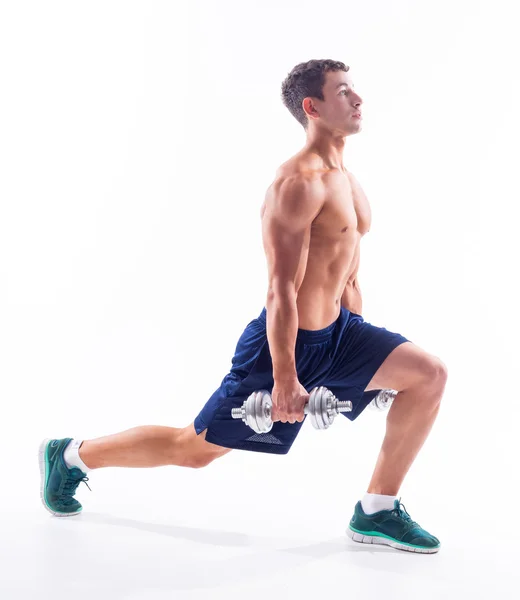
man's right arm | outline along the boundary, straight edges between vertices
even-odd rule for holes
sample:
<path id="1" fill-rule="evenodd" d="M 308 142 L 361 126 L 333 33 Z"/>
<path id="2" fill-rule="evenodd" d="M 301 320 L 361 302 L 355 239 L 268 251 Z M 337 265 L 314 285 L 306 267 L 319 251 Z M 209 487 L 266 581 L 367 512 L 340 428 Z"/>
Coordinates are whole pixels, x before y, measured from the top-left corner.
<path id="1" fill-rule="evenodd" d="M 263 240 L 267 259 L 269 284 L 266 306 L 267 314 L 267 334 L 273 365 L 273 376 L 275 382 L 291 381 L 297 379 L 295 359 L 295 349 L 298 326 L 297 295 L 305 274 L 309 248 L 311 225 L 323 206 L 324 200 L 324 191 L 322 183 L 319 178 L 311 179 L 307 176 L 295 175 L 275 182 L 270 193 L 263 219 Z"/>

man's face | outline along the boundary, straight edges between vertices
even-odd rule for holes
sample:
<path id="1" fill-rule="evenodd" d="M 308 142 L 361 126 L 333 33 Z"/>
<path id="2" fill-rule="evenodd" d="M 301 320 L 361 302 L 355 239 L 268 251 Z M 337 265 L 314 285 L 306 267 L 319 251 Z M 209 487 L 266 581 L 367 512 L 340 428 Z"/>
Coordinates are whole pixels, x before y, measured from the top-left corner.
<path id="1" fill-rule="evenodd" d="M 313 99 L 320 116 L 320 120 L 326 127 L 343 135 L 350 135 L 360 132 L 362 125 L 362 118 L 357 116 L 361 113 L 361 109 L 362 99 L 355 91 L 353 82 L 349 72 L 339 71 L 330 71 L 326 73 L 326 79 L 323 88 L 324 101 Z"/>

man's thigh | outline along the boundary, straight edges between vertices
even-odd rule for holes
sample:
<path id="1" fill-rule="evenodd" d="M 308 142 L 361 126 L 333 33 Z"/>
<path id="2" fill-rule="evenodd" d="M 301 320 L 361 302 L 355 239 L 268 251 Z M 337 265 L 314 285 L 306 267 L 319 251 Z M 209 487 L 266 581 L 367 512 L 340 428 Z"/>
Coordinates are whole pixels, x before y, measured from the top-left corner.
<path id="1" fill-rule="evenodd" d="M 364 321 L 362 316 L 355 314 L 350 314 L 341 323 L 334 336 L 330 354 L 331 364 L 321 385 L 327 386 L 339 400 L 350 400 L 352 404 L 352 412 L 342 413 L 350 420 L 357 419 L 375 396 L 369 390 L 392 388 L 382 382 L 386 377 L 374 381 L 375 376 L 389 356 L 400 347 L 413 345 L 408 339 L 400 334 Z"/>
<path id="2" fill-rule="evenodd" d="M 407 342 L 398 346 L 390 353 L 376 372 L 367 386 L 365 391 L 385 389 L 392 389 L 399 392 L 422 382 L 426 383 L 437 378 L 445 373 L 446 369 L 444 363 L 438 358 L 411 342 Z"/>

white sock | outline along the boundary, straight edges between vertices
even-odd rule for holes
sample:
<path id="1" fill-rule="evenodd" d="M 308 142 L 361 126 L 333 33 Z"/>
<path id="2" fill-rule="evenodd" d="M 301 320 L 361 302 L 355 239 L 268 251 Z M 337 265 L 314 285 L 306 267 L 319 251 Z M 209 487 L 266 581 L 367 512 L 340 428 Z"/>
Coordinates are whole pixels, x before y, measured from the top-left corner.
<path id="1" fill-rule="evenodd" d="M 86 474 L 91 470 L 85 464 L 82 460 L 79 455 L 79 449 L 84 440 L 77 440 L 73 439 L 68 445 L 65 450 L 63 456 L 65 464 L 69 468 L 76 467 Z"/>
<path id="2" fill-rule="evenodd" d="M 379 511 L 384 510 L 390 510 L 394 508 L 394 501 L 398 498 L 395 496 L 366 493 L 364 497 L 361 502 L 363 510 L 366 514 L 372 514 Z"/>

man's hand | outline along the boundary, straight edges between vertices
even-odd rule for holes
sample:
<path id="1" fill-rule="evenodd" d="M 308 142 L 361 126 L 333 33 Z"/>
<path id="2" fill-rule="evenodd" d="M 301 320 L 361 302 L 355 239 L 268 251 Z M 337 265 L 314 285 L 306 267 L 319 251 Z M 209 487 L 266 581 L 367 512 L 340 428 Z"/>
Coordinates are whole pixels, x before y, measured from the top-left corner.
<path id="1" fill-rule="evenodd" d="M 294 424 L 296 421 L 301 423 L 304 419 L 304 408 L 309 400 L 309 395 L 296 377 L 288 380 L 275 381 L 272 393 L 272 400 L 273 404 L 272 411 L 272 418 L 273 422 L 280 421 L 284 423 L 288 422 Z"/>

